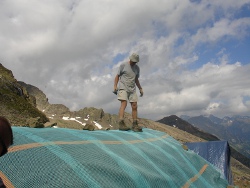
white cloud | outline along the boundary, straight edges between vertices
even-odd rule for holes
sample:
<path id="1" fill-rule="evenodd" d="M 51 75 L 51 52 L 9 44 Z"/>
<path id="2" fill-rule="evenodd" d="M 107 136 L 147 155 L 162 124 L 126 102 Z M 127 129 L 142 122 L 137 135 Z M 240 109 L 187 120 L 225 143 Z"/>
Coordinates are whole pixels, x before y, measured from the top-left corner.
<path id="1" fill-rule="evenodd" d="M 0 22 L 1 26 L 0 37 L 0 58 L 3 65 L 12 70 L 17 79 L 36 86 L 45 92 L 51 103 L 62 103 L 74 110 L 91 106 L 104 109 L 105 112 L 116 113 L 119 107 L 119 102 L 112 93 L 113 85 L 113 80 L 119 64 L 127 59 L 130 53 L 135 52 L 140 53 L 141 83 L 144 89 L 145 95 L 139 102 L 139 116 L 156 119 L 171 114 L 196 114 L 213 112 L 222 116 L 228 114 L 246 114 L 250 112 L 249 101 L 244 99 L 250 93 L 247 84 L 249 77 L 249 62 L 235 62 L 230 59 L 230 54 L 235 53 L 220 43 L 231 41 L 236 45 L 240 43 L 247 43 L 246 39 L 249 39 L 250 21 L 249 16 L 234 16 L 235 14 L 239 15 L 242 6 L 249 6 L 250 1 L 242 0 L 236 2 L 232 0 L 204 1 L 192 1 L 184 0 L 167 1 L 163 0 L 151 1 L 147 0 L 129 1 L 102 0 L 92 1 L 81 0 L 45 1 L 9 0 L 0 2 Z M 221 51 L 216 51 L 201 65 L 189 70 L 189 66 L 199 63 L 202 50 L 221 44 Z M 124 55 L 124 59 L 114 62 L 113 61 L 118 54 Z M 129 104 L 126 110 L 130 112 Z"/>

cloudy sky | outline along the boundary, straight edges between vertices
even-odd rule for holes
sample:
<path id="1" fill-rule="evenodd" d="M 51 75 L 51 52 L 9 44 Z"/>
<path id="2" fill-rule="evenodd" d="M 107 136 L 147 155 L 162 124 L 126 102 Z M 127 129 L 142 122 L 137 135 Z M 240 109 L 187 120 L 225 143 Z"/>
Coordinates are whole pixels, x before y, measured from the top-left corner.
<path id="1" fill-rule="evenodd" d="M 212 114 L 218 117 L 237 115 L 250 115 L 250 4 L 250 0 L 131 0 L 9 0 L 0 0 L 0 61 L 6 68 L 11 69 L 16 79 L 38 87 L 47 95 L 50 103 L 59 104 L 64 104 L 72 110 L 77 110 L 87 107 L 102 108 L 106 113 L 116 114 L 120 105 L 112 91 L 114 79 L 118 68 L 121 63 L 128 60 L 129 55 L 134 52 L 140 54 L 140 60 L 139 64 L 141 71 L 140 81 L 145 94 L 139 100 L 138 107 L 139 117 L 156 120 L 174 114 L 179 116 L 183 114 L 194 116 L 204 114 Z M 131 112 L 130 104 L 126 112 Z"/>

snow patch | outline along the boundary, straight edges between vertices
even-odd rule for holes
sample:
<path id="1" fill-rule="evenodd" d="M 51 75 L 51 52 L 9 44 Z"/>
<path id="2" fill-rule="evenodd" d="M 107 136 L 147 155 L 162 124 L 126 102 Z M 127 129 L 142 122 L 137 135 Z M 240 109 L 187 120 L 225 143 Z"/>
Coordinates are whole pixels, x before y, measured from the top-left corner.
<path id="1" fill-rule="evenodd" d="M 68 120 L 75 121 L 79 123 L 84 126 L 87 124 L 80 121 L 75 118 L 66 117 L 62 117 L 63 120 Z"/>
<path id="2" fill-rule="evenodd" d="M 102 129 L 102 126 L 98 123 L 94 121 L 93 122 L 95 125 L 96 126 L 100 129 Z"/>
<path id="3" fill-rule="evenodd" d="M 88 115 L 86 116 L 88 117 L 83 120 L 88 121 L 90 116 Z"/>

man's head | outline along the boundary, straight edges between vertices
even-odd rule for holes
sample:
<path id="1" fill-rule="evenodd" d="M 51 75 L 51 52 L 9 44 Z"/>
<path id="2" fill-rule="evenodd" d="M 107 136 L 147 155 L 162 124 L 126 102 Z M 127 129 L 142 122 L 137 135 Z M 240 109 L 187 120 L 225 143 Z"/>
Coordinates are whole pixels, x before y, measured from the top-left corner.
<path id="1" fill-rule="evenodd" d="M 134 53 L 129 57 L 130 61 L 130 62 L 137 63 L 139 62 L 139 55 L 135 53 Z"/>
<path id="2" fill-rule="evenodd" d="M 10 123 L 8 121 L 6 118 L 0 116 L 0 156 L 2 156 L 7 153 L 7 151 L 9 147 L 9 146 L 13 144 L 13 134 Z"/>

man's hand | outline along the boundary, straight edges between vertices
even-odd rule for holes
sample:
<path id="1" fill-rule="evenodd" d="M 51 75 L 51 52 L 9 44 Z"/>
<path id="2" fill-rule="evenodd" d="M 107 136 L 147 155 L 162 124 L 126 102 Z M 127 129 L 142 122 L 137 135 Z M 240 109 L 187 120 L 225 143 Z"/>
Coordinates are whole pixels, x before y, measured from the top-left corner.
<path id="1" fill-rule="evenodd" d="M 116 96 L 117 95 L 118 89 L 116 88 L 114 88 L 113 92 Z"/>
<path id="2" fill-rule="evenodd" d="M 142 97 L 144 93 L 143 94 L 143 89 L 141 87 L 140 92 L 140 97 Z"/>

